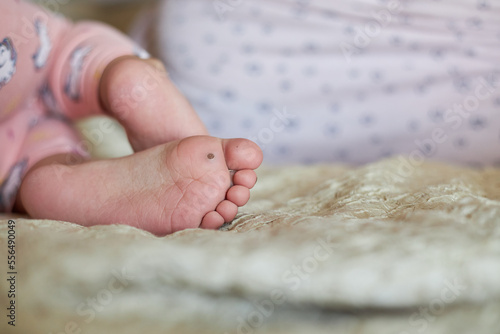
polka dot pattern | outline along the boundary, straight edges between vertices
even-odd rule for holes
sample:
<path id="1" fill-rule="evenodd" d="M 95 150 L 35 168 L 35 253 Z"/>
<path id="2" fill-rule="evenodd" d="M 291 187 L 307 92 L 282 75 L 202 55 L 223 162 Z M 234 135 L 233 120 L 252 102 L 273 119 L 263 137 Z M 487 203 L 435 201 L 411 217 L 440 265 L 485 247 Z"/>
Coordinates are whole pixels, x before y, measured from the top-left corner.
<path id="1" fill-rule="evenodd" d="M 263 148 L 266 161 L 272 163 L 305 163 L 338 161 L 360 164 L 397 154 L 456 162 L 477 166 L 492 164 L 500 158 L 500 3 L 490 0 L 463 0 L 455 1 L 433 0 L 356 0 L 350 1 L 312 0 L 293 0 L 224 2 L 224 9 L 214 7 L 213 2 L 201 0 L 166 0 L 161 7 L 162 18 L 159 22 L 158 47 L 174 81 L 191 101 L 213 135 L 223 137 L 245 137 L 254 140 Z"/>

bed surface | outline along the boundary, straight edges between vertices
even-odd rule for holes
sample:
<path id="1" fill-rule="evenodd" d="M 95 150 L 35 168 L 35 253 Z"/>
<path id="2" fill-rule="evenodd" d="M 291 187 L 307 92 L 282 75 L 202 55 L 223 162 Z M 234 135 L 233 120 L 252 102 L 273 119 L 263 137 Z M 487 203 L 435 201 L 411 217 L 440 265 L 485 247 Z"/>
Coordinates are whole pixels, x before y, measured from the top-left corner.
<path id="1" fill-rule="evenodd" d="M 135 228 L 117 225 L 86 228 L 63 222 L 16 219 L 18 266 L 18 333 L 60 333 L 69 324 L 87 333 L 268 333 L 419 333 L 495 333 L 500 326 L 500 169 L 480 171 L 432 163 L 415 168 L 413 176 L 399 177 L 400 160 L 395 158 L 358 168 L 333 165 L 259 169 L 259 180 L 249 204 L 242 209 L 236 220 L 219 231 L 186 230 L 160 239 Z M 6 305 L 7 281 L 0 282 L 2 305 Z M 0 222 L 1 235 L 6 236 L 7 219 Z M 7 257 L 4 236 L 1 243 L 2 259 Z M 1 321 L 0 331 L 5 332 L 7 322 Z"/>

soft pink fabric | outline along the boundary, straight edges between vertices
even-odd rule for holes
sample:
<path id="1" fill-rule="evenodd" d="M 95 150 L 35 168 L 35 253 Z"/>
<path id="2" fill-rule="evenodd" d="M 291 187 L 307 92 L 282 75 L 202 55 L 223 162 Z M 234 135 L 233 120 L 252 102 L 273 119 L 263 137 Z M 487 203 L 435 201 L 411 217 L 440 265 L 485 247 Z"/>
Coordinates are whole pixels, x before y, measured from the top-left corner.
<path id="1" fill-rule="evenodd" d="M 0 5 L 0 212 L 11 210 L 13 202 L 23 176 L 30 167 L 41 159 L 56 154 L 75 152 L 85 155 L 80 146 L 78 135 L 67 120 L 95 114 L 103 113 L 99 100 L 98 90 L 101 74 L 109 62 L 120 56 L 140 53 L 133 42 L 119 32 L 99 23 L 87 22 L 75 24 L 40 7 L 18 0 L 1 0 Z"/>

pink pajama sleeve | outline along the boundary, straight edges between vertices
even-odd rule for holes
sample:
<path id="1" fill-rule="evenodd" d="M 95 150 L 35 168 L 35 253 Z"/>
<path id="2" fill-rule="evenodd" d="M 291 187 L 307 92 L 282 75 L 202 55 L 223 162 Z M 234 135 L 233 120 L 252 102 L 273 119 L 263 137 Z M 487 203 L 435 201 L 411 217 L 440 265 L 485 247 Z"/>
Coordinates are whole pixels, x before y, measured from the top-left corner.
<path id="1" fill-rule="evenodd" d="M 122 55 L 145 54 L 125 36 L 105 25 L 94 22 L 84 22 L 72 26 L 68 31 L 61 36 L 52 68 L 49 74 L 49 83 L 54 95 L 60 106 L 71 119 L 103 112 L 99 99 L 99 84 L 102 73 L 108 64 L 113 60 Z"/>
<path id="2" fill-rule="evenodd" d="M 65 115 L 72 119 L 104 112 L 99 103 L 98 87 L 101 75 L 105 67 L 114 59 L 123 55 L 135 55 L 147 57 L 147 53 L 136 46 L 136 44 L 120 32 L 109 26 L 95 22 L 83 22 L 75 24 L 41 7 L 19 0 L 0 0 L 0 107 L 7 108 L 10 113 L 21 106 L 22 102 L 38 94 L 43 84 L 48 83 L 54 101 Z M 0 111 L 0 122 L 7 117 L 5 109 Z"/>

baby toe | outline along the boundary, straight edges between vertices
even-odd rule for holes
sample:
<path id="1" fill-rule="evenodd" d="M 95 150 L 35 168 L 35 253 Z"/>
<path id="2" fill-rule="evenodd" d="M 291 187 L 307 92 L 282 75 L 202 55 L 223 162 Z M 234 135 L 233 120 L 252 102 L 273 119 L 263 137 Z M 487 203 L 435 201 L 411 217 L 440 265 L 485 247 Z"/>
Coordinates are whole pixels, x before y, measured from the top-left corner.
<path id="1" fill-rule="evenodd" d="M 256 173 L 252 170 L 242 170 L 235 172 L 233 178 L 233 184 L 236 185 L 240 185 L 250 189 L 255 185 L 257 181 L 257 177 Z"/>
<path id="2" fill-rule="evenodd" d="M 214 230 L 217 229 L 225 223 L 224 219 L 218 212 L 214 211 L 208 213 L 204 216 L 200 225 L 200 228 L 206 229 L 210 229 Z"/>
<path id="3" fill-rule="evenodd" d="M 225 200 L 220 203 L 219 204 L 216 209 L 216 212 L 220 214 L 223 218 L 225 223 L 232 221 L 236 215 L 238 211 L 238 209 L 237 205 L 232 202 L 228 200 Z"/>
<path id="4" fill-rule="evenodd" d="M 261 150 L 258 145 L 251 141 L 246 139 L 223 139 L 223 145 L 224 153 L 227 165 L 228 168 L 232 170 L 253 169 L 257 168 L 261 164 L 263 159 L 263 155 Z"/>
<path id="5" fill-rule="evenodd" d="M 241 206 L 245 205 L 248 201 L 250 197 L 250 192 L 248 188 L 244 186 L 240 185 L 235 185 L 229 189 L 226 195 L 227 200 L 233 203 L 237 206 Z"/>

